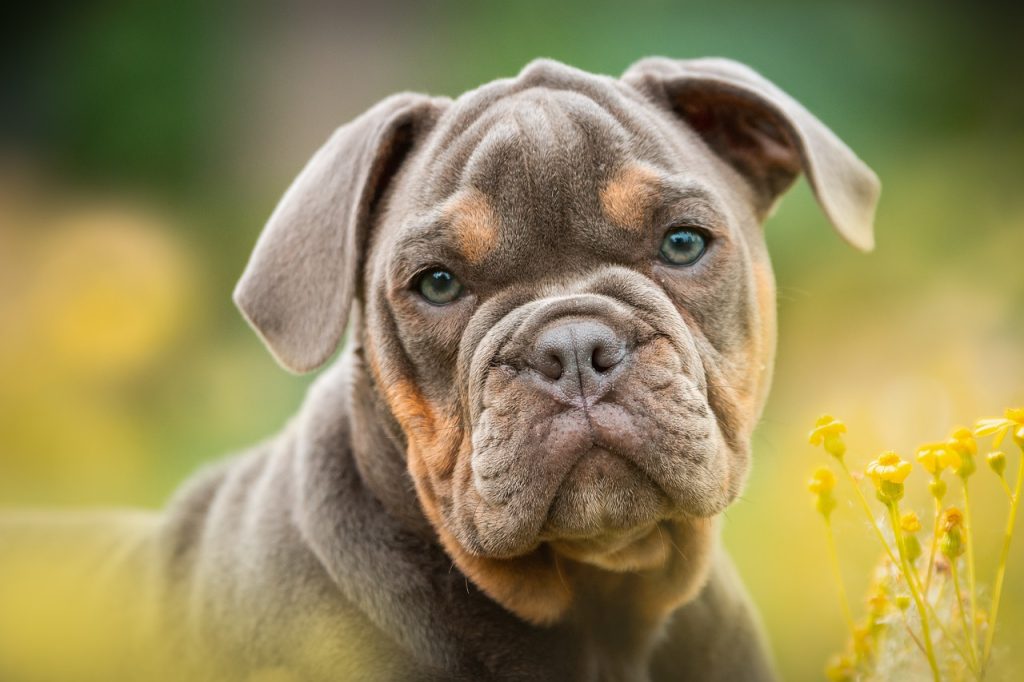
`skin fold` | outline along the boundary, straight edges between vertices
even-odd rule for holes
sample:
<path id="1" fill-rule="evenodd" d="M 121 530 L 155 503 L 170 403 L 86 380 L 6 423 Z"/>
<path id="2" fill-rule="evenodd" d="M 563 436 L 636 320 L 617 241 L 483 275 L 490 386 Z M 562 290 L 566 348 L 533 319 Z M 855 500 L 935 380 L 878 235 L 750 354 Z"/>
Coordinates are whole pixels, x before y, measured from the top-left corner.
<path id="1" fill-rule="evenodd" d="M 729 60 L 645 59 L 616 80 L 543 59 L 453 100 L 413 94 L 393 95 L 335 133 L 295 180 L 264 229 L 234 296 L 241 311 L 283 366 L 308 372 L 326 363 L 349 333 L 340 358 L 320 376 L 294 420 L 273 439 L 200 473 L 138 531 L 116 561 L 133 578 L 110 582 L 139 656 L 132 660 L 152 678 L 249 679 L 258 673 L 290 679 L 770 680 L 774 675 L 755 612 L 718 538 L 718 516 L 741 493 L 751 462 L 750 437 L 767 397 L 775 348 L 775 289 L 761 224 L 781 194 L 804 171 L 829 221 L 853 245 L 869 249 L 878 182 L 872 172 L 814 116 L 755 72 Z M 662 257 L 666 234 L 684 227 L 702 236 L 700 258 L 683 266 Z M 440 305 L 423 297 L 422 277 L 437 269 L 457 278 L 461 294 Z M 0 541 L 25 524 L 10 522 Z"/>

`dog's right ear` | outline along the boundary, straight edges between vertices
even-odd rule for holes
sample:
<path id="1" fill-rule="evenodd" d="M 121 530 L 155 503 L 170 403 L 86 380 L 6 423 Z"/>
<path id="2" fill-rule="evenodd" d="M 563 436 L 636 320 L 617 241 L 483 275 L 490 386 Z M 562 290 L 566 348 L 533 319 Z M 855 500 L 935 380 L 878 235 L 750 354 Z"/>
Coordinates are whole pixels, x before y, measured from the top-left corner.
<path id="1" fill-rule="evenodd" d="M 348 315 L 359 278 L 370 225 L 376 216 L 379 199 L 417 139 L 434 124 L 446 100 L 414 94 L 397 94 L 384 100 L 348 124 L 338 129 L 305 166 L 278 204 L 258 240 L 248 264 L 233 294 L 235 303 L 281 365 L 296 373 L 316 370 L 334 353 L 345 331 Z"/>

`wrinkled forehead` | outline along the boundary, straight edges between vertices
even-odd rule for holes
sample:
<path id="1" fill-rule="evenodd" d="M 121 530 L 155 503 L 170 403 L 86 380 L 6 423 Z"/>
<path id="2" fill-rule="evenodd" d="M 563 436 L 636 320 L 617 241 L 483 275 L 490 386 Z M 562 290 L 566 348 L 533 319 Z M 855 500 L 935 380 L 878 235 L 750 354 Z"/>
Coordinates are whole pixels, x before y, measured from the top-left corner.
<path id="1" fill-rule="evenodd" d="M 403 228 L 402 244 L 452 261 L 511 270 L 519 277 L 554 261 L 565 267 L 618 260 L 653 222 L 672 222 L 671 211 L 714 213 L 723 203 L 706 180 L 715 171 L 702 145 L 617 81 L 590 76 L 588 80 L 557 88 L 547 84 L 516 87 L 498 83 L 506 92 L 483 92 L 454 104 L 434 132 L 416 176 L 425 181 L 413 190 L 415 208 Z"/>

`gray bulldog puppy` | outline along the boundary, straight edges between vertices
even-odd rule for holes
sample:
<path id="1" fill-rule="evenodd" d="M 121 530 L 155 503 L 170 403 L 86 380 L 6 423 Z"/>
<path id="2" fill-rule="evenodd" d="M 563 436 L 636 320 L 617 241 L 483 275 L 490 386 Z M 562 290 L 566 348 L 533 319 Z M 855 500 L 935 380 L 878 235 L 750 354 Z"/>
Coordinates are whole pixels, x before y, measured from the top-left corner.
<path id="1" fill-rule="evenodd" d="M 349 340 L 341 359 L 316 382 L 296 419 L 273 439 L 198 476 L 117 557 L 145 575 L 146 628 L 168 653 L 159 671 L 188 669 L 192 677 L 282 679 L 645 680 L 767 680 L 775 677 L 754 610 L 719 543 L 716 518 L 741 492 L 750 464 L 750 438 L 769 389 L 775 345 L 775 290 L 761 223 L 802 170 L 833 227 L 853 246 L 870 249 L 879 180 L 835 135 L 798 103 L 749 68 L 723 58 L 682 61 L 656 58 L 639 61 L 617 80 L 543 60 L 453 100 L 413 94 L 391 96 L 335 132 L 296 179 L 269 220 L 235 292 L 235 302 L 281 364 L 297 373 L 316 370 L 335 353 L 352 318 Z"/>

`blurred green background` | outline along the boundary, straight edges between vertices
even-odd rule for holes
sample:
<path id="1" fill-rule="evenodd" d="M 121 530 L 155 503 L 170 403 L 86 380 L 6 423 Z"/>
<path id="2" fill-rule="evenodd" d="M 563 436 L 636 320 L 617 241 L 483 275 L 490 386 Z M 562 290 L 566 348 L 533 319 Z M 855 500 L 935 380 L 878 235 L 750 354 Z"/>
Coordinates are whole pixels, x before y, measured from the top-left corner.
<path id="1" fill-rule="evenodd" d="M 373 3 L 370 9 L 344 3 L 158 1 L 146 3 L 33 3 L 13 11 L 0 53 L 0 425 L 0 506 L 159 505 L 196 466 L 272 434 L 294 413 L 311 378 L 290 376 L 277 367 L 231 305 L 229 294 L 263 222 L 292 177 L 331 130 L 395 90 L 452 95 L 516 71 L 535 56 L 549 56 L 592 71 L 617 75 L 640 56 L 729 56 L 754 66 L 821 116 L 884 180 L 876 252 L 866 256 L 847 249 L 829 229 L 802 181 L 766 226 L 779 281 L 780 340 L 775 385 L 757 439 L 754 470 L 744 497 L 727 513 L 726 539 L 760 608 L 786 679 L 818 679 L 828 654 L 839 649 L 845 635 L 827 565 L 823 533 L 803 481 L 824 456 L 804 439 L 816 415 L 829 410 L 850 424 L 851 462 L 861 466 L 884 447 L 910 455 L 917 442 L 945 437 L 949 428 L 1024 402 L 1024 56 L 1021 20 L 996 4 L 953 5 L 932 2 L 506 3 Z M 850 594 L 861 595 L 877 552 L 842 485 L 836 522 Z M 1024 634 L 1024 538 L 1018 539 L 1011 559 L 1000 638 L 1007 671 L 1019 671 L 1024 655 L 1008 646 Z M 988 583 L 1005 512 L 994 479 L 982 470 L 976 522 L 982 579 Z"/>

